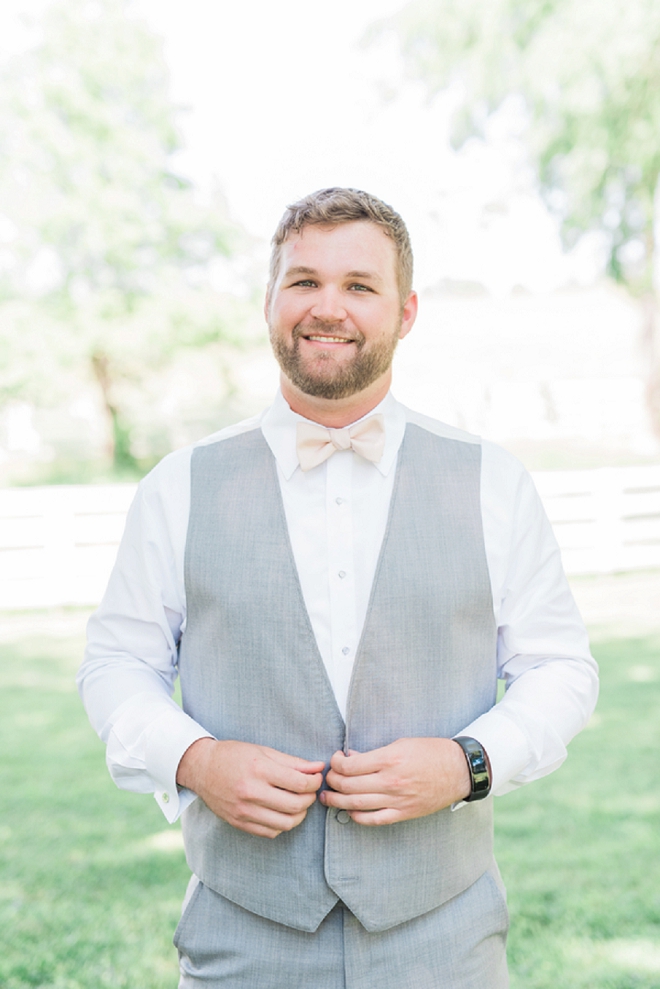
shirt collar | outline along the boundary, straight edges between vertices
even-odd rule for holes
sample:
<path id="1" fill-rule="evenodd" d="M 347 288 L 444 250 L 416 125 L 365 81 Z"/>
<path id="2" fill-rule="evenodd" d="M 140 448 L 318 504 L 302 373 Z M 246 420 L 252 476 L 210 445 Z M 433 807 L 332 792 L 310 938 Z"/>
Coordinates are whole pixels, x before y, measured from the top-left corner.
<path id="1" fill-rule="evenodd" d="M 293 412 L 279 389 L 274 403 L 262 416 L 260 425 L 264 436 L 286 480 L 289 480 L 299 465 L 296 449 L 296 423 L 309 421 L 297 413 Z M 383 456 L 380 462 L 373 465 L 384 476 L 388 475 L 393 466 L 405 431 L 406 417 L 404 408 L 389 391 L 385 398 L 362 419 L 379 413 L 384 416 L 385 436 L 385 444 Z"/>

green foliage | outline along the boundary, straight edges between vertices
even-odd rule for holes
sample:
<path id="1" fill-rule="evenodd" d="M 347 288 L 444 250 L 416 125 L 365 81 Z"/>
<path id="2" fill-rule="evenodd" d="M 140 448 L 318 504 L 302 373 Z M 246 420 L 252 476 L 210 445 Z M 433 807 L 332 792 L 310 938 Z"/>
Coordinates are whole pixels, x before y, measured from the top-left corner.
<path id="1" fill-rule="evenodd" d="M 240 232 L 229 222 L 221 196 L 202 206 L 192 187 L 175 169 L 175 156 L 181 145 L 161 43 L 135 15 L 130 0 L 57 0 L 46 9 L 36 46 L 5 64 L 0 81 L 0 228 L 6 242 L 0 256 L 0 355 L 7 370 L 0 371 L 0 397 L 20 396 L 43 401 L 45 395 L 66 394 L 76 377 L 94 380 L 102 395 L 117 463 L 131 460 L 130 424 L 124 392 L 140 388 L 144 374 L 168 365 L 181 348 L 201 347 L 238 336 L 246 314 L 236 300 L 231 304 L 209 288 L 208 266 L 237 247 Z"/>
<path id="2" fill-rule="evenodd" d="M 564 237 L 569 246 L 585 231 L 597 230 L 607 238 L 610 274 L 640 294 L 649 290 L 652 283 L 654 197 L 660 171 L 660 6 L 653 0 L 487 0 L 417 0 L 385 26 L 395 25 L 411 73 L 426 82 L 431 93 L 452 86 L 458 104 L 454 124 L 454 142 L 459 147 L 469 136 L 482 135 L 487 121 L 511 95 L 523 96 L 527 118 L 527 141 L 547 202 L 562 216 Z"/>
<path id="3" fill-rule="evenodd" d="M 72 680 L 82 649 L 81 638 L 31 635 L 2 643 L 0 669 L 0 736 L 5 757 L 0 766 L 0 984 L 7 989 L 167 989 L 176 985 L 176 957 L 171 941 L 188 875 L 182 851 L 162 835 L 172 835 L 153 799 L 116 790 L 107 775 L 101 745 L 87 723 Z M 602 676 L 601 700 L 591 726 L 571 744 L 567 763 L 556 774 L 496 801 L 496 849 L 508 892 L 512 924 L 508 948 L 513 989 L 655 989 L 660 983 L 660 799 L 651 784 L 660 735 L 660 639 L 606 641 L 596 649 Z M 35 628 L 40 616 L 30 615 Z"/>

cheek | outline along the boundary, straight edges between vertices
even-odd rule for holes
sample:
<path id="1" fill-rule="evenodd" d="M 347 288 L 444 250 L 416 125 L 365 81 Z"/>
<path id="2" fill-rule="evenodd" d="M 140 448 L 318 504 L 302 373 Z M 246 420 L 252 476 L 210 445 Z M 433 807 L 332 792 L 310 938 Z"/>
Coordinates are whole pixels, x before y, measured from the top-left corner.
<path id="1" fill-rule="evenodd" d="M 299 321 L 303 313 L 302 307 L 293 302 L 288 302 L 276 301 L 271 309 L 270 316 L 270 321 L 272 325 L 285 329 L 293 326 Z"/>

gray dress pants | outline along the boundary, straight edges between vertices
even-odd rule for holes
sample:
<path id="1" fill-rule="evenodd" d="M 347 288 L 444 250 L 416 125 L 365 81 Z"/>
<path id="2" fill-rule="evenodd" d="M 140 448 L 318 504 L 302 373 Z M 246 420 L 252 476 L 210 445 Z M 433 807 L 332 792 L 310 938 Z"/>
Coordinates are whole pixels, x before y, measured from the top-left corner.
<path id="1" fill-rule="evenodd" d="M 195 876 L 191 880 L 174 940 L 179 952 L 181 977 L 178 989 L 506 989 L 508 983 L 505 948 L 508 920 L 504 889 L 495 863 L 492 867 L 469 888 L 435 910 L 382 933 L 368 933 L 345 906 L 339 902 L 314 933 L 302 932 L 276 923 L 246 911 L 203 885 Z"/>

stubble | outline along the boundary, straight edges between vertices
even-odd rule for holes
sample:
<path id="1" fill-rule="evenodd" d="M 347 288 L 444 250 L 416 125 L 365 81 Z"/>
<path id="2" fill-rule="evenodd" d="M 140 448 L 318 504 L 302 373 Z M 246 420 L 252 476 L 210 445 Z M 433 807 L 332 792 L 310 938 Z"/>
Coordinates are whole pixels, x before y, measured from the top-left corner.
<path id="1" fill-rule="evenodd" d="M 319 352 L 312 361 L 305 362 L 300 352 L 300 341 L 303 336 L 313 334 L 345 336 L 340 328 L 325 323 L 317 322 L 303 326 L 299 325 L 293 328 L 291 345 L 270 326 L 270 338 L 274 354 L 282 370 L 296 388 L 308 396 L 332 400 L 347 398 L 364 390 L 380 377 L 390 368 L 399 337 L 400 327 L 390 336 L 369 345 L 362 333 L 357 333 L 352 339 L 357 352 L 351 361 L 339 360 L 330 352 Z"/>

